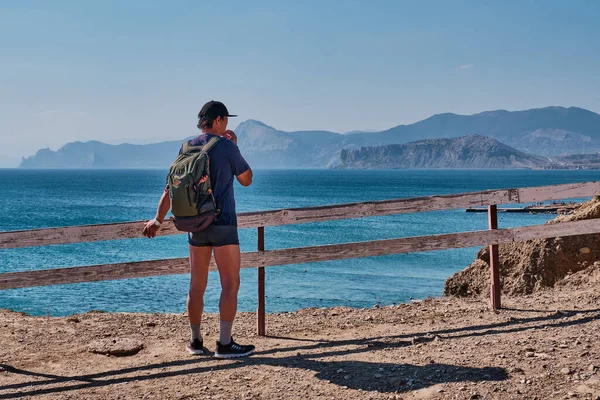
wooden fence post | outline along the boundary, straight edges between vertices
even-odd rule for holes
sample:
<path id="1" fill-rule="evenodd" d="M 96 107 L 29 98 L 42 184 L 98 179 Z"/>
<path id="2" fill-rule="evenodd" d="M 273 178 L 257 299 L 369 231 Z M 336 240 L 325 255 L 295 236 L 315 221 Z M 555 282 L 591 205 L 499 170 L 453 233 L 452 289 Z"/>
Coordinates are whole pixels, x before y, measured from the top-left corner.
<path id="1" fill-rule="evenodd" d="M 493 311 L 495 311 L 501 308 L 500 272 L 499 249 L 499 245 L 489 245 L 490 259 L 490 279 L 491 283 L 490 292 L 491 307 Z M 488 226 L 490 230 L 498 229 L 497 205 L 488 205 Z"/>
<path id="2" fill-rule="evenodd" d="M 257 331 L 259 336 L 265 336 L 265 274 L 264 267 L 258 267 L 258 298 L 257 321 Z M 264 242 L 264 227 L 258 227 L 258 251 L 265 251 Z"/>

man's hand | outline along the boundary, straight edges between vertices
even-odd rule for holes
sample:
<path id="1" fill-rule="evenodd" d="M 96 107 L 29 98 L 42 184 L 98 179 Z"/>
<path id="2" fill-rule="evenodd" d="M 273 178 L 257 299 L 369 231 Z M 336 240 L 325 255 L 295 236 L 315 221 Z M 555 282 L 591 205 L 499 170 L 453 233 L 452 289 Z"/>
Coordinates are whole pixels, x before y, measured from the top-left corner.
<path id="1" fill-rule="evenodd" d="M 156 219 L 152 219 L 146 223 L 143 229 L 142 234 L 148 238 L 154 238 L 159 230 L 161 226 L 156 225 Z"/>
<path id="2" fill-rule="evenodd" d="M 228 130 L 224 133 L 223 137 L 232 141 L 237 145 L 237 137 L 233 130 Z"/>

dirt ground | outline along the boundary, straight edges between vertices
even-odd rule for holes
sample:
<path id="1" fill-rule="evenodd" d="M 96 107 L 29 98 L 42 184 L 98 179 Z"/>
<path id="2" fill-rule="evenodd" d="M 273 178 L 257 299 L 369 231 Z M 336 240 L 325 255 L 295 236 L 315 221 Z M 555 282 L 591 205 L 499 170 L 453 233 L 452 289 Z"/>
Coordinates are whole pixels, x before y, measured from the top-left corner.
<path id="1" fill-rule="evenodd" d="M 0 399 L 28 398 L 51 399 L 527 399 L 600 398 L 600 350 L 598 343 L 600 328 L 599 290 L 600 272 L 579 271 L 553 289 L 522 297 L 503 298 L 503 311 L 491 313 L 482 299 L 459 299 L 446 297 L 397 306 L 367 309 L 309 309 L 267 316 L 267 338 L 256 337 L 254 314 L 241 314 L 235 324 L 235 338 L 242 343 L 253 342 L 258 348 L 253 356 L 235 361 L 214 359 L 211 355 L 189 356 L 185 349 L 188 333 L 185 315 L 88 313 L 64 318 L 32 317 L 8 311 L 0 311 Z M 143 349 L 133 356 L 116 357 L 88 352 L 89 343 L 99 339 L 129 339 L 143 344 Z M 203 323 L 206 347 L 212 352 L 217 333 L 218 317 L 211 313 Z"/>

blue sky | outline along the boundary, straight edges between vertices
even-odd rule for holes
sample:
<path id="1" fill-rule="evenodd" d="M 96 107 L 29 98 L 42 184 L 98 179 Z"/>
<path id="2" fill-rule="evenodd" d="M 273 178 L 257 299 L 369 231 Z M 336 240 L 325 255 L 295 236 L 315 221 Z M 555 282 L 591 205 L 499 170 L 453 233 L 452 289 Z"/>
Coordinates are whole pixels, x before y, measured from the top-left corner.
<path id="1" fill-rule="evenodd" d="M 239 121 L 252 118 L 284 130 L 323 129 L 341 132 L 358 129 L 384 129 L 400 124 L 411 123 L 441 112 L 468 114 L 495 109 L 517 110 L 551 105 L 578 106 L 600 113 L 600 2 L 594 0 L 558 1 L 354 1 L 350 0 L 256 1 L 51 1 L 12 0 L 0 2 L 0 167 L 14 166 L 24 157 L 43 147 L 56 149 L 68 141 L 96 139 L 111 143 L 141 143 L 180 139 L 195 133 L 196 114 L 203 103 L 214 98 L 224 101 L 232 112 L 240 114 Z"/>

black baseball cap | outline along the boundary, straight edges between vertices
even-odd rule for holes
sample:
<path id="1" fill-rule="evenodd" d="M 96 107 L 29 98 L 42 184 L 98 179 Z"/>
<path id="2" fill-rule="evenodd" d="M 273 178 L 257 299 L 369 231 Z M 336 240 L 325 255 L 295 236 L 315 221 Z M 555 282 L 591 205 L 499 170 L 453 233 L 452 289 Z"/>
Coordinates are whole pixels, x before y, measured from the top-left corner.
<path id="1" fill-rule="evenodd" d="M 230 115 L 225 105 L 221 102 L 212 100 L 208 102 L 203 106 L 198 115 L 198 119 L 206 119 L 213 120 L 219 117 L 237 117 L 237 115 Z"/>

